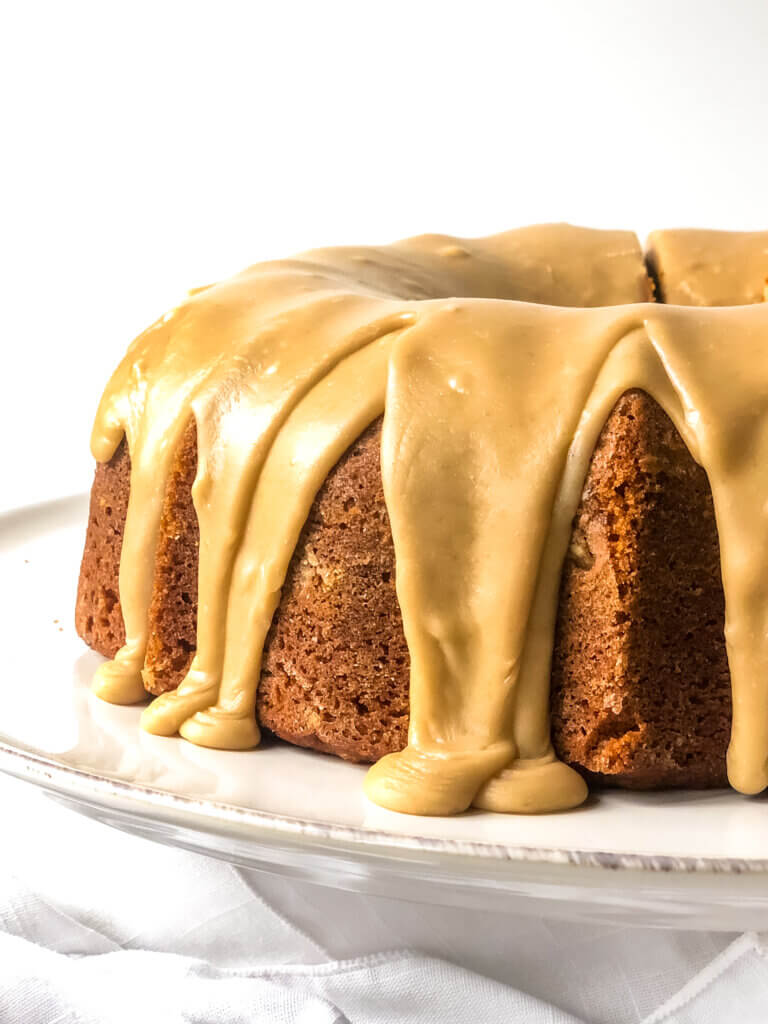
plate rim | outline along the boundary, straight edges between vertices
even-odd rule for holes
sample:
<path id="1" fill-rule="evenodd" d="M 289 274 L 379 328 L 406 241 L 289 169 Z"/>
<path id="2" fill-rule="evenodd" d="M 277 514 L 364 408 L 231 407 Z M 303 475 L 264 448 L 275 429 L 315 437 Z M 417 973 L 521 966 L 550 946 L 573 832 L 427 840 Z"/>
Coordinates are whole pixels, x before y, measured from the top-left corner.
<path id="1" fill-rule="evenodd" d="M 152 811 L 151 817 L 172 824 L 179 824 L 167 817 L 175 812 L 190 816 L 198 827 L 208 832 L 213 821 L 230 827 L 251 829 L 253 837 L 278 837 L 298 844 L 305 839 L 330 845 L 340 852 L 349 852 L 349 847 L 369 855 L 385 854 L 391 851 L 444 855 L 451 858 L 469 858 L 487 863 L 596 869 L 613 874 L 626 871 L 678 877 L 705 874 L 755 876 L 768 873 L 768 859 L 677 856 L 665 854 L 640 854 L 503 844 L 450 838 L 424 837 L 338 824 L 334 825 L 177 793 L 114 778 L 61 762 L 12 742 L 0 734 L 0 771 L 51 792 L 91 802 L 108 810 L 114 801 L 127 803 L 145 814 L 148 806 Z"/>
<path id="2" fill-rule="evenodd" d="M 686 875 L 753 876 L 768 875 L 768 858 L 746 858 L 617 852 L 424 836 L 342 824 L 333 824 L 260 810 L 209 798 L 192 796 L 117 778 L 58 760 L 55 756 L 30 748 L 0 732 L 0 771 L 52 793 L 84 801 L 108 810 L 118 804 L 130 806 L 147 818 L 174 825 L 173 814 L 192 818 L 197 828 L 210 833 L 213 823 L 233 829 L 249 828 L 253 838 L 288 841 L 307 849 L 303 840 L 332 847 L 339 853 L 352 851 L 372 856 L 405 852 L 481 862 L 545 868 L 600 869 L 601 873 L 631 872 L 679 878 Z M 0 534 L 18 527 L 23 534 L 37 534 L 41 515 L 71 514 L 88 501 L 88 494 L 82 491 L 24 505 L 0 508 Z"/>

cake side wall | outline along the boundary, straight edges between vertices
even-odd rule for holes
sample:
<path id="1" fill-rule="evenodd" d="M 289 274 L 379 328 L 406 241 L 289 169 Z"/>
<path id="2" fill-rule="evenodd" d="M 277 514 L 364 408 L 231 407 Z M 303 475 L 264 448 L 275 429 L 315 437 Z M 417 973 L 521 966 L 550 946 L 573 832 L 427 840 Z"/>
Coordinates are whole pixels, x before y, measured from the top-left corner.
<path id="1" fill-rule="evenodd" d="M 143 677 L 145 688 L 156 696 L 177 687 L 187 672 L 196 648 L 198 585 L 199 529 L 191 494 L 197 467 L 197 439 L 195 422 L 193 418 L 187 427 L 177 450 L 167 482 L 155 559 L 155 569 L 152 596 L 148 613 L 148 638 Z"/>
<path id="2" fill-rule="evenodd" d="M 408 700 L 410 663 L 395 586 L 395 552 L 381 483 L 380 448 L 382 420 L 377 420 L 341 458 L 317 495 L 288 571 L 280 605 L 266 643 L 257 706 L 261 722 L 286 739 L 355 760 L 372 761 L 407 744 Z"/>
<path id="3" fill-rule="evenodd" d="M 123 441 L 109 462 L 96 465 L 90 500 L 86 537 L 78 584 L 75 612 L 75 628 L 87 645 L 107 657 L 113 657 L 125 641 L 125 631 L 119 597 L 119 568 L 130 485 L 130 459 L 125 441 Z"/>
<path id="4" fill-rule="evenodd" d="M 552 672 L 552 740 L 560 756 L 594 776 L 635 788 L 726 785 L 725 756 L 730 730 L 730 683 L 724 637 L 724 603 L 714 511 L 706 473 L 694 462 L 669 418 L 652 398 L 636 390 L 621 397 L 598 441 L 574 525 L 573 541 L 563 572 Z"/>
<path id="5" fill-rule="evenodd" d="M 692 788 L 728 784 L 725 760 L 731 729 L 731 685 L 725 641 L 725 601 L 721 573 L 719 542 L 711 491 L 705 470 L 694 462 L 668 416 L 648 399 L 644 430 L 651 455 L 638 461 L 633 486 L 646 508 L 637 536 L 642 580 L 635 599 L 628 672 L 641 697 L 646 718 L 655 723 L 649 756 L 637 757 L 634 767 L 637 780 L 650 779 L 659 766 L 664 776 L 674 776 L 676 785 Z"/>
<path id="6" fill-rule="evenodd" d="M 708 484 L 663 411 L 648 396 L 637 392 L 622 397 L 605 425 L 591 463 L 564 571 L 553 664 L 553 739 L 560 755 L 589 774 L 627 786 L 719 785 L 725 781 L 725 751 L 730 723 L 730 692 L 723 636 L 719 556 Z M 367 762 L 406 745 L 409 661 L 396 594 L 394 549 L 381 485 L 379 420 L 342 457 L 319 492 L 299 541 L 265 647 L 257 710 L 262 723 L 287 741 Z M 180 445 L 168 483 L 157 553 L 144 682 L 153 694 L 177 687 L 194 654 L 197 607 L 198 526 L 190 493 L 196 470 L 196 436 L 192 423 Z M 130 460 L 122 448 L 111 463 L 97 469 L 85 556 L 78 601 L 79 630 L 88 643 L 110 656 L 117 648 L 119 603 L 110 603 L 107 630 L 84 629 L 90 619 L 100 624 L 105 594 L 116 594 L 120 539 L 127 500 Z"/>

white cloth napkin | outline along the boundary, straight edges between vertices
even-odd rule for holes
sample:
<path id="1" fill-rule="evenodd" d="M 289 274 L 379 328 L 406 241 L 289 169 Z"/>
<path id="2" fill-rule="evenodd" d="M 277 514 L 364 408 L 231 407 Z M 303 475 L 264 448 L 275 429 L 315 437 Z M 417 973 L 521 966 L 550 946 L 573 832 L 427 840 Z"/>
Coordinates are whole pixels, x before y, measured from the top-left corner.
<path id="1" fill-rule="evenodd" d="M 768 1018 L 768 951 L 762 938 L 567 924 L 537 919 L 425 906 L 338 891 L 238 869 L 224 863 L 127 836 L 59 807 L 29 786 L 2 779 L 3 837 L 0 847 L 0 1022 L 47 1024 L 174 1024 L 178 1022 L 291 1022 L 297 1024 L 410 1024 L 417 1021 L 561 1024 L 761 1024 Z"/>

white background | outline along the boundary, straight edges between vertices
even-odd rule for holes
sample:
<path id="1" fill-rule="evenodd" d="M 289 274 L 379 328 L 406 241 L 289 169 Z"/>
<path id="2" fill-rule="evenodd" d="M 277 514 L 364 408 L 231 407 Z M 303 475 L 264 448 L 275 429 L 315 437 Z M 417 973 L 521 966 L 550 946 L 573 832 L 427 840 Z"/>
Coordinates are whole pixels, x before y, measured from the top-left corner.
<path id="1" fill-rule="evenodd" d="M 524 3 L 450 2 L 184 2 L 25 2 L 0 4 L 0 201 L 1 363 L 0 380 L 0 505 L 83 489 L 89 481 L 88 435 L 100 388 L 130 339 L 187 290 L 257 261 L 320 244 L 384 241 L 427 230 L 473 235 L 548 219 L 647 231 L 662 226 L 768 227 L 768 4 L 762 0 L 643 0 L 528 0 Z"/>

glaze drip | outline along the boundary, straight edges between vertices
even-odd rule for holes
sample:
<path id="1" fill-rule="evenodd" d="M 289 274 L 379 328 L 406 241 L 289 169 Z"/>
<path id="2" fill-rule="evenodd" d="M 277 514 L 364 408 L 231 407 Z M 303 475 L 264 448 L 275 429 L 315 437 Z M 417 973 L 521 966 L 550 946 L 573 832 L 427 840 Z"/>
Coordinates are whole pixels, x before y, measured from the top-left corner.
<path id="1" fill-rule="evenodd" d="M 119 582 L 127 645 L 98 672 L 93 689 L 106 700 L 129 703 L 145 696 L 141 680 L 156 541 L 170 461 L 191 416 L 196 420 L 199 455 L 193 498 L 200 528 L 198 637 L 195 658 L 180 689 L 155 699 L 142 715 L 143 728 L 213 747 L 248 748 L 259 742 L 255 710 L 261 651 L 295 545 L 317 491 L 342 453 L 383 410 L 382 473 L 397 558 L 397 588 L 411 660 L 411 720 L 408 746 L 370 768 L 365 791 L 378 804 L 410 813 L 447 814 L 475 806 L 506 812 L 550 811 L 575 806 L 587 795 L 582 779 L 553 755 L 548 726 L 549 667 L 560 569 L 595 439 L 617 397 L 629 388 L 644 388 L 668 413 L 711 482 L 721 546 L 734 710 L 728 777 L 742 792 L 758 792 L 768 784 L 768 638 L 764 551 L 768 542 L 768 365 L 768 306 L 699 311 L 651 304 L 637 242 L 631 234 L 549 225 L 476 241 L 429 235 L 380 248 L 318 250 L 292 260 L 262 264 L 195 294 L 137 338 L 107 387 L 97 415 L 91 447 L 97 459 L 107 460 L 125 435 L 133 466 Z"/>

